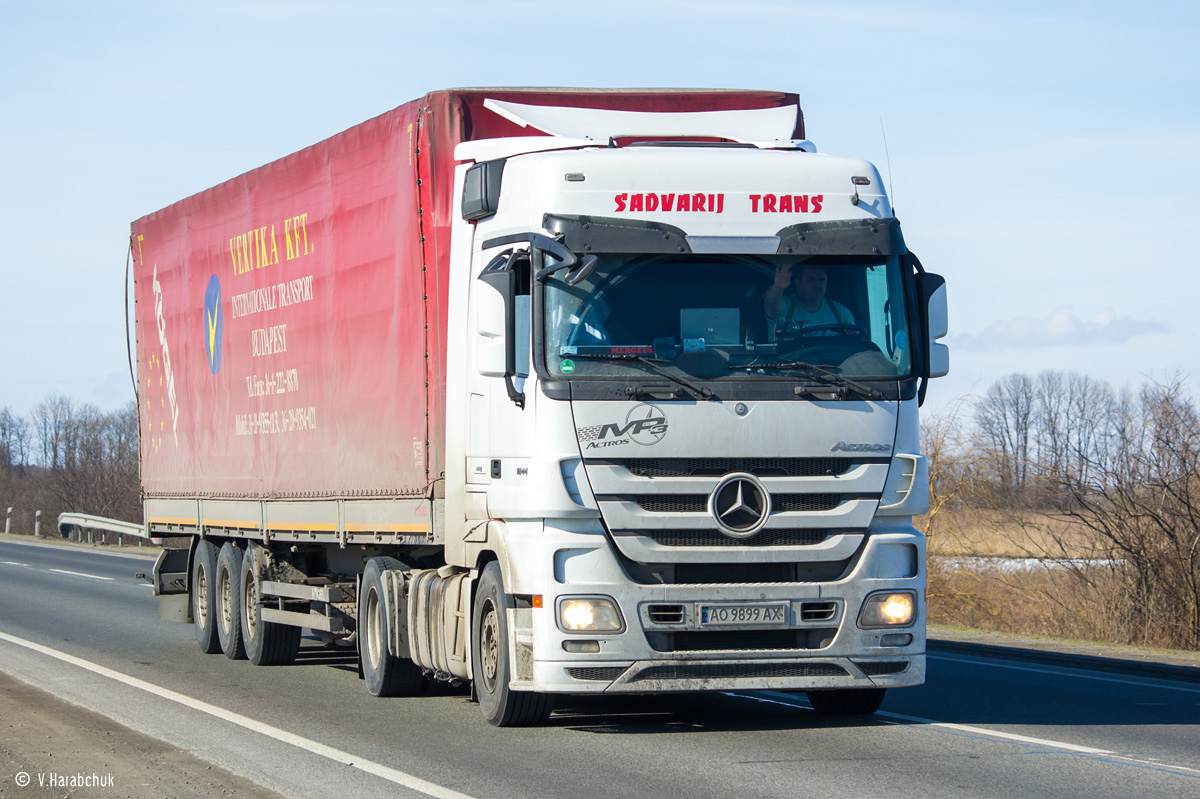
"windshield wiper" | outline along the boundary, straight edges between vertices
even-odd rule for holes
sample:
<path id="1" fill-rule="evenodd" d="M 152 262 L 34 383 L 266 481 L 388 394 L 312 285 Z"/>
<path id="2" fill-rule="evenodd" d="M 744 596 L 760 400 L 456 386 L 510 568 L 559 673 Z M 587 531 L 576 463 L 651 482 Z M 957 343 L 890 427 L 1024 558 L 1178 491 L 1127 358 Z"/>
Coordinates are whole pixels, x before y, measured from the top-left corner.
<path id="1" fill-rule="evenodd" d="M 660 375 L 691 391 L 703 399 L 708 399 L 713 395 L 710 390 L 695 385 L 689 381 L 662 368 L 659 364 L 671 362 L 664 359 L 653 359 L 634 354 L 614 353 L 605 354 L 597 353 L 577 353 L 570 356 L 572 358 L 582 358 L 604 360 L 633 361 L 644 364 Z"/>
<path id="2" fill-rule="evenodd" d="M 729 366 L 729 370 L 782 369 L 794 369 L 815 372 L 814 377 L 828 384 L 851 389 L 871 399 L 883 399 L 883 393 L 873 387 L 847 377 L 833 370 L 829 366 L 809 363 L 804 361 L 792 361 L 788 362 L 736 365 Z"/>

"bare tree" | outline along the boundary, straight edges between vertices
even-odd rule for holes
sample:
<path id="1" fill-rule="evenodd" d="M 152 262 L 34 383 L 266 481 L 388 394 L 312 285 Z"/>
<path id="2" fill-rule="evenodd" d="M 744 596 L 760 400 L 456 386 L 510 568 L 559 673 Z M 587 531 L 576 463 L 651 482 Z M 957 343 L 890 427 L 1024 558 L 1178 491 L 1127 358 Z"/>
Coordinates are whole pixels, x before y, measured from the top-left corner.
<path id="1" fill-rule="evenodd" d="M 1057 476 L 1072 502 L 1062 516 L 1090 535 L 1104 558 L 1102 565 L 1119 578 L 1119 597 L 1115 597 L 1127 623 L 1126 637 L 1133 643 L 1161 642 L 1188 648 L 1200 648 L 1200 414 L 1179 380 L 1144 387 L 1136 401 L 1112 403 L 1103 447 L 1092 446 L 1091 439 L 1080 439 L 1071 455 L 1085 467 L 1077 472 L 1062 472 Z M 1075 570 L 1081 580 L 1093 580 L 1087 569 L 1076 563 Z"/>
<path id="2" fill-rule="evenodd" d="M 22 470 L 28 465 L 30 429 L 27 420 L 13 413 L 6 407 L 0 411 L 0 467 L 9 470 Z"/>
<path id="3" fill-rule="evenodd" d="M 40 453 L 39 465 L 52 470 L 60 467 L 67 456 L 68 442 L 68 429 L 75 414 L 75 406 L 71 399 L 62 395 L 51 395 L 33 408 L 32 415 L 34 434 Z"/>
<path id="4" fill-rule="evenodd" d="M 948 511 L 974 511 L 981 477 L 992 473 L 992 461 L 996 455 L 987 447 L 979 446 L 978 437 L 963 417 L 967 402 L 965 397 L 937 414 L 925 417 L 921 424 L 921 449 L 928 461 L 930 476 L 930 506 L 925 516 L 922 532 L 930 538 L 943 532 L 951 532 L 954 524 L 942 522 Z"/>
<path id="5" fill-rule="evenodd" d="M 1002 500 L 1011 503 L 1021 499 L 1029 477 L 1031 458 L 1031 437 L 1034 409 L 1034 381 L 1026 374 L 1012 374 L 992 384 L 975 406 L 975 423 L 984 439 L 989 442 L 994 453 L 993 468 Z"/>

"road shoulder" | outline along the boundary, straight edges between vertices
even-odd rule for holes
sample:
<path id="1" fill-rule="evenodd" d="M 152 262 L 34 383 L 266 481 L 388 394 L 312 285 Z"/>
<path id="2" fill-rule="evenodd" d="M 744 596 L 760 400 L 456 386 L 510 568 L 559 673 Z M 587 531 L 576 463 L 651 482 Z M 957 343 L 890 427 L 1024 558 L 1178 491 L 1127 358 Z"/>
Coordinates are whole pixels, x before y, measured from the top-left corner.
<path id="1" fill-rule="evenodd" d="M 261 799 L 282 799 L 281 795 L 207 762 L 186 751 L 146 735 L 0 672 L 0 706 L 6 710 L 0 724 L 0 794 L 28 799 L 53 799 L 82 795 L 117 795 L 134 799 L 158 799 L 168 796 L 180 799 L 210 799 L 233 796 Z M 29 775 L 29 787 L 20 786 L 19 775 Z M 52 775 L 64 784 L 51 785 Z"/>
<path id="2" fill-rule="evenodd" d="M 927 650 L 932 653 L 962 654 L 1129 675 L 1148 678 L 1200 683 L 1200 653 L 1175 650 L 1163 650 L 1079 641 L 1069 641 L 1039 636 L 1022 636 L 930 624 L 927 637 Z"/>
<path id="3" fill-rule="evenodd" d="M 36 538 L 29 535 L 8 534 L 0 533 L 0 542 L 28 546 L 52 548 L 81 550 L 99 554 L 146 558 L 151 561 L 157 558 L 161 548 L 155 545 L 148 544 L 144 546 L 129 545 L 123 546 L 81 543 L 58 538 L 44 537 Z"/>

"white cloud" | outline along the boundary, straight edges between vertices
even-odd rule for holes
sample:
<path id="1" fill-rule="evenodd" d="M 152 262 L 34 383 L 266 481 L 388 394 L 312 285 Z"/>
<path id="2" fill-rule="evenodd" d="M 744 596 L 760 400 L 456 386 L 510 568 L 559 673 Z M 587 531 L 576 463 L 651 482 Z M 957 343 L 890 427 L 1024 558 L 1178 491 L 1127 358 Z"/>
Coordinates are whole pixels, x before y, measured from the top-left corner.
<path id="1" fill-rule="evenodd" d="M 1043 320 L 1025 316 L 995 322 L 976 334 L 967 334 L 953 337 L 953 345 L 967 349 L 992 351 L 1001 349 L 1058 346 L 1074 346 L 1079 347 L 1122 344 L 1139 335 L 1170 334 L 1171 328 L 1165 322 L 1124 317 L 1118 318 L 1112 309 L 1102 309 L 1086 321 L 1079 318 L 1070 306 L 1060 306 Z"/>

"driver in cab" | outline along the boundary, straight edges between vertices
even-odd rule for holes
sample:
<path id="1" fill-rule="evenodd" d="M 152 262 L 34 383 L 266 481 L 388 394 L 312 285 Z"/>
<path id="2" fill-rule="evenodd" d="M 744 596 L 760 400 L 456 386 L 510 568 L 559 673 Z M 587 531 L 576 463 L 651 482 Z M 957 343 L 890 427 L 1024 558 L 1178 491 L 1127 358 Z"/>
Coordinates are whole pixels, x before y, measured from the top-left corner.
<path id="1" fill-rule="evenodd" d="M 764 311 L 772 330 L 786 329 L 789 323 L 797 323 L 800 328 L 806 327 L 843 324 L 855 324 L 854 317 L 846 307 L 825 297 L 828 281 L 828 276 L 825 268 L 817 265 L 783 266 L 776 267 L 773 285 L 763 295 Z M 787 291 L 790 285 L 792 292 Z"/>

